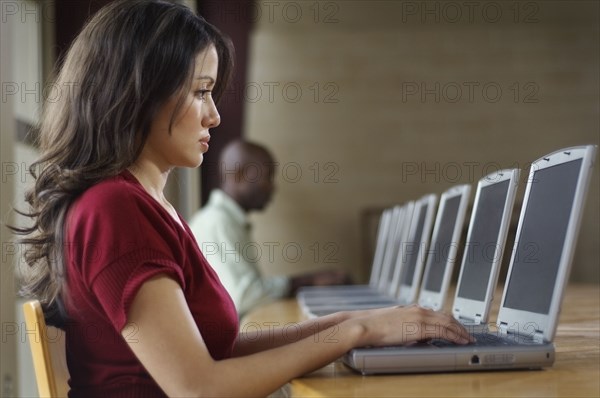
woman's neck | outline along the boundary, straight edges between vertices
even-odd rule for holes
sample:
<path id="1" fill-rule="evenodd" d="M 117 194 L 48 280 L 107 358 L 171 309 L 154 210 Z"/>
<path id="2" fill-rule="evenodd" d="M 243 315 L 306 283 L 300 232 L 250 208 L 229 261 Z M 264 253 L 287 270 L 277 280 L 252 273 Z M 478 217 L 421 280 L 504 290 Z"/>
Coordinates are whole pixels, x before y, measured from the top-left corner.
<path id="1" fill-rule="evenodd" d="M 166 185 L 169 174 L 171 170 L 162 170 L 154 163 L 139 158 L 135 163 L 127 168 L 136 178 L 148 193 L 157 200 L 160 204 L 168 204 L 164 196 L 164 189 Z"/>

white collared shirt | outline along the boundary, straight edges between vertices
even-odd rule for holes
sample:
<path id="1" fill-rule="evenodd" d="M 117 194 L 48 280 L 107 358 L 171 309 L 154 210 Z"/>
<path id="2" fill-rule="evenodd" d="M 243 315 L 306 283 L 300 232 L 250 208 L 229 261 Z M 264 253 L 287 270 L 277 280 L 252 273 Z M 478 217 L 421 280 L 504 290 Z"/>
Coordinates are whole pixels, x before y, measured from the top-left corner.
<path id="1" fill-rule="evenodd" d="M 243 209 L 231 198 L 221 190 L 215 189 L 211 193 L 208 203 L 191 218 L 189 225 L 203 254 L 217 273 L 222 283 L 232 297 L 240 318 L 256 306 L 285 295 L 289 289 L 289 279 L 285 277 L 264 277 L 259 270 L 258 263 L 259 258 L 248 258 L 248 254 L 258 244 L 251 239 L 251 226 Z"/>

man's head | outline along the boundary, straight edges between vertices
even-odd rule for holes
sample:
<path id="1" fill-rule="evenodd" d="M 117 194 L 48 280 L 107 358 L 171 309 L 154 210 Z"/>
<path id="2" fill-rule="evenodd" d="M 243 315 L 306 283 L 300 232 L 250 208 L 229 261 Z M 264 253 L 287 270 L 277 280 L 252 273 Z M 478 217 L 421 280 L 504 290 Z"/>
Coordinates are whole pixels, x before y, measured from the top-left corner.
<path id="1" fill-rule="evenodd" d="M 220 188 L 240 205 L 245 211 L 262 210 L 268 203 L 274 191 L 274 181 L 275 165 L 273 157 L 267 149 L 259 145 L 247 141 L 235 140 L 226 146 L 220 156 L 219 162 Z"/>

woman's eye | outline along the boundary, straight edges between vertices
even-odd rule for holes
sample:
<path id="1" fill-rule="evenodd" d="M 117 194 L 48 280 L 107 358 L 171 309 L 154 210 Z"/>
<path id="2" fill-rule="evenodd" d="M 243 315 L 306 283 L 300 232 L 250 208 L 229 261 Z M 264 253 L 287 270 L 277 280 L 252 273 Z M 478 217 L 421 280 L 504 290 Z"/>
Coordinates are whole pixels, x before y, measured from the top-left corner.
<path id="1" fill-rule="evenodd" d="M 205 100 L 208 93 L 209 95 L 211 91 L 212 90 L 208 90 L 204 89 L 203 90 L 199 90 L 195 92 L 196 97 L 201 98 L 199 99 Z"/>

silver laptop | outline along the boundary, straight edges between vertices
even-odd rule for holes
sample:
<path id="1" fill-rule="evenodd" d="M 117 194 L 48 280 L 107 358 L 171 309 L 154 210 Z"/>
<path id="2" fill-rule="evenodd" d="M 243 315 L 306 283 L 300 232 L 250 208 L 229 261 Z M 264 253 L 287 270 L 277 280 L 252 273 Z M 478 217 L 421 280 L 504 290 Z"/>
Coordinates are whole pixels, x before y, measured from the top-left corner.
<path id="1" fill-rule="evenodd" d="M 396 296 L 400 305 L 407 305 L 416 302 L 417 296 L 428 249 L 436 209 L 437 197 L 434 193 L 423 197 L 416 202 L 413 218 L 416 222 L 411 223 L 411 229 L 407 246 L 405 252 L 405 258 L 402 260 L 406 262 L 403 273 L 400 278 L 400 284 Z"/>
<path id="2" fill-rule="evenodd" d="M 464 346 L 455 345 L 445 340 L 432 340 L 428 342 L 390 347 L 353 349 L 342 358 L 346 364 L 363 374 L 482 370 L 524 368 L 539 368 L 553 365 L 555 352 L 553 343 L 565 287 L 568 280 L 581 219 L 597 148 L 591 145 L 564 149 L 545 156 L 532 163 L 506 282 L 496 325 L 498 331 L 474 334 L 478 342 Z"/>
<path id="3" fill-rule="evenodd" d="M 429 272 L 429 279 L 425 278 L 423 283 L 428 280 L 444 279 L 444 270 L 455 261 L 456 251 L 464 220 L 470 191 L 470 184 L 453 186 L 442 194 L 435 222 L 431 246 L 427 251 L 427 261 Z M 355 310 L 382 307 L 401 304 L 398 299 L 398 290 L 395 296 L 380 297 L 368 301 L 362 300 L 349 300 L 345 302 L 336 302 L 323 304 L 319 306 L 309 305 L 303 309 L 304 313 L 311 317 L 321 316 L 339 311 Z M 443 266 L 431 266 L 439 263 Z M 442 293 L 438 292 L 437 300 Z M 417 223 L 419 218 L 414 218 Z M 403 262 L 401 256 L 399 262 Z"/>
<path id="4" fill-rule="evenodd" d="M 316 314 L 331 313 L 336 311 L 349 309 L 372 308 L 399 304 L 396 295 L 408 256 L 407 249 L 414 250 L 413 246 L 421 244 L 410 240 L 416 238 L 414 225 L 419 220 L 414 214 L 420 212 L 421 208 L 435 201 L 435 195 L 428 195 L 415 202 L 409 202 L 403 207 L 406 213 L 405 221 L 397 232 L 397 238 L 387 253 L 388 257 L 379 288 L 379 294 L 365 295 L 357 294 L 342 296 L 331 297 L 326 301 L 314 302 L 305 302 L 305 314 L 309 316 L 315 316 Z"/>
<path id="5" fill-rule="evenodd" d="M 313 306 L 328 305 L 338 301 L 343 301 L 349 299 L 355 299 L 359 297 L 366 299 L 370 297 L 380 297 L 389 287 L 390 279 L 389 275 L 393 272 L 393 266 L 400 241 L 404 239 L 405 223 L 410 222 L 411 210 L 414 204 L 411 202 L 403 206 L 396 206 L 390 210 L 389 225 L 384 236 L 379 238 L 374 259 L 371 281 L 369 285 L 357 285 L 304 288 L 299 291 L 297 298 L 300 306 L 305 310 Z M 381 226 L 385 225 L 385 211 L 382 217 Z M 375 278 L 372 276 L 376 272 Z"/>
<path id="6" fill-rule="evenodd" d="M 418 298 L 419 305 L 436 310 L 441 309 L 445 301 L 460 241 L 471 188 L 468 184 L 453 187 L 443 193 L 435 223 L 431 245 L 428 251 L 427 261 L 421 289 Z"/>
<path id="7" fill-rule="evenodd" d="M 364 303 L 381 301 L 386 295 L 388 291 L 392 290 L 393 276 L 395 274 L 396 260 L 400 249 L 407 236 L 411 219 L 414 206 L 414 202 L 410 202 L 402 206 L 395 206 L 392 218 L 392 225 L 389 233 L 389 237 L 384 251 L 380 274 L 376 286 L 369 285 L 367 289 L 335 289 L 327 291 L 325 294 L 308 296 L 305 293 L 298 301 L 303 311 L 306 315 L 311 316 L 311 312 L 313 308 L 329 307 L 340 305 L 347 305 L 351 303 Z"/>
<path id="8" fill-rule="evenodd" d="M 455 318 L 472 331 L 484 332 L 488 326 L 488 317 L 494 292 L 496 287 L 515 199 L 520 172 L 519 168 L 509 170 L 502 170 L 488 174 L 479 181 L 476 192 L 458 281 L 452 311 Z"/>
<path id="9" fill-rule="evenodd" d="M 300 288 L 296 296 L 299 303 L 321 300 L 324 298 L 338 295 L 343 292 L 350 292 L 369 291 L 376 290 L 379 285 L 383 260 L 390 231 L 392 222 L 392 218 L 393 208 L 388 208 L 383 211 L 379 221 L 377 233 L 375 252 L 371 269 L 370 279 L 368 285 L 346 285 L 324 286 L 308 286 Z"/>
<path id="10" fill-rule="evenodd" d="M 415 266 L 418 261 L 423 261 L 423 256 L 429 241 L 433 217 L 437 200 L 436 194 L 429 194 L 421 198 L 414 203 L 411 221 L 405 233 L 407 239 L 401 244 L 396 257 L 396 263 L 392 277 L 391 289 L 375 298 L 368 300 L 363 300 L 356 298 L 352 298 L 343 302 L 337 301 L 333 303 L 328 301 L 325 305 L 316 306 L 316 302 L 309 306 L 307 315 L 313 315 L 334 312 L 340 308 L 344 309 L 349 308 L 353 309 L 366 307 L 368 308 L 389 305 L 395 305 L 402 304 L 396 296 L 398 291 L 398 286 L 402 280 L 407 271 L 403 271 L 404 268 Z"/>
<path id="11" fill-rule="evenodd" d="M 395 284 L 394 278 L 397 268 L 401 266 L 397 260 L 400 256 L 400 253 L 407 239 L 414 208 L 414 202 L 410 201 L 401 207 L 400 219 L 396 226 L 393 238 L 385 253 L 381 277 L 380 276 L 379 288 L 376 296 L 380 297 L 388 295 L 388 292 L 395 289 L 394 282 Z M 352 298 L 357 299 L 358 297 L 354 295 Z"/>

